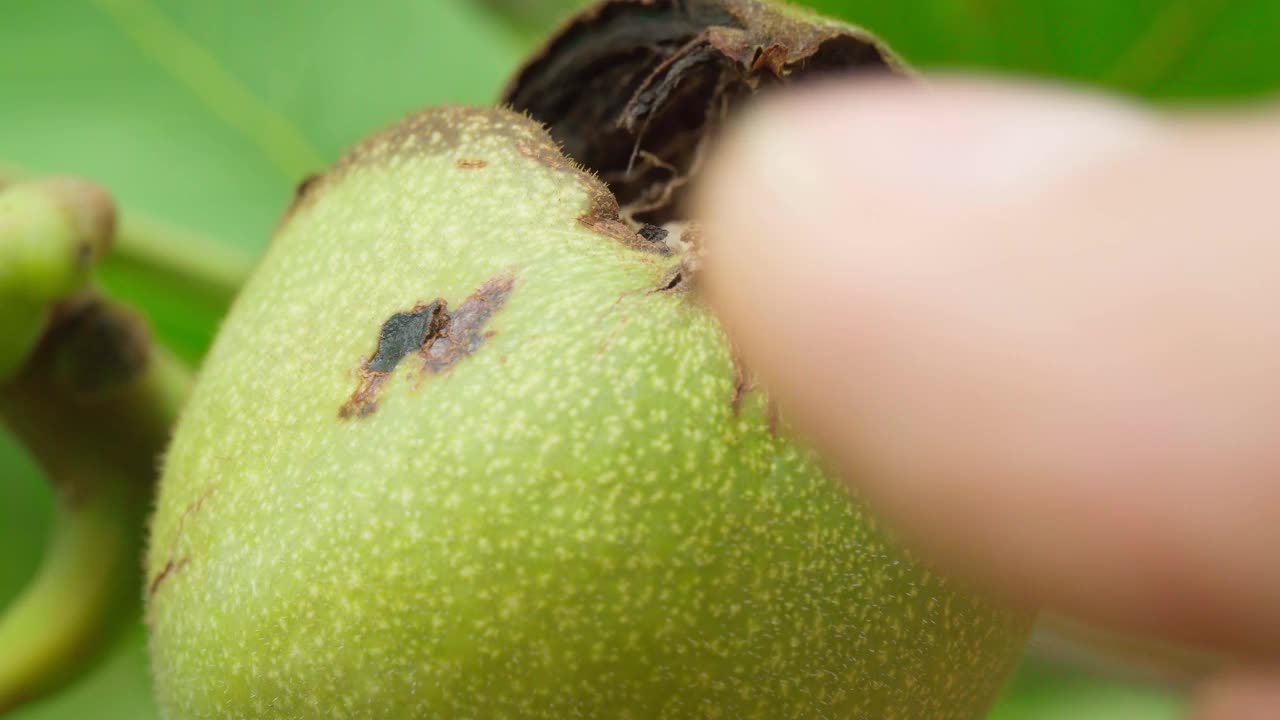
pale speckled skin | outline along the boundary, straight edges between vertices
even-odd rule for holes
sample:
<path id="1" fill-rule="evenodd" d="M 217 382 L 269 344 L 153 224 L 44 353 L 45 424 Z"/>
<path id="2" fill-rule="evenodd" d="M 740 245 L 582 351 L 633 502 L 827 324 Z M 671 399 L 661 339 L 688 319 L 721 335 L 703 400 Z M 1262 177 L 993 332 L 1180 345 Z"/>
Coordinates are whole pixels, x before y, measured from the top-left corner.
<path id="1" fill-rule="evenodd" d="M 155 590 L 147 603 L 155 681 L 162 718 L 208 718 L 756 718 L 971 719 L 979 716 L 1018 654 L 1028 623 L 956 593 L 890 548 L 875 527 L 798 446 L 770 434 L 765 400 L 753 392 L 733 417 L 734 365 L 718 324 L 686 295 L 650 293 L 680 259 L 644 253 L 577 223 L 590 206 L 585 183 L 570 170 L 545 164 L 548 139 L 533 123 L 503 112 L 430 111 L 364 145 L 314 188 L 284 224 L 218 337 L 169 452 L 146 565 Z M 488 325 L 496 334 L 446 375 L 422 376 L 408 357 L 390 378 L 376 414 L 360 419 L 338 418 L 386 318 L 441 296 L 453 307 L 501 272 L 516 276 L 514 292 Z M 458 160 L 487 160 L 484 168 L 459 168 Z M 544 162 L 529 158 L 529 142 L 540 146 Z M 437 133 L 441 121 L 459 126 L 459 133 Z"/>

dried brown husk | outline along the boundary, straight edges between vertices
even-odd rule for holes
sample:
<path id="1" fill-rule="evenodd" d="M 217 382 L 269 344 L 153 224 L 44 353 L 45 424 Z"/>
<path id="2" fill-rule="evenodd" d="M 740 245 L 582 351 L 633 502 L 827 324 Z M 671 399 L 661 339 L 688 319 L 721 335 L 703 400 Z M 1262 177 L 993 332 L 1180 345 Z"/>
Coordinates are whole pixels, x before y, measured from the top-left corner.
<path id="1" fill-rule="evenodd" d="M 545 124 L 570 157 L 599 174 L 617 197 L 625 218 L 635 226 L 681 220 L 681 196 L 701 166 L 709 141 L 746 98 L 766 89 L 841 73 L 911 74 L 902 61 L 882 42 L 867 31 L 759 0 L 611 0 L 597 4 L 571 20 L 514 78 L 502 96 L 505 103 Z"/>

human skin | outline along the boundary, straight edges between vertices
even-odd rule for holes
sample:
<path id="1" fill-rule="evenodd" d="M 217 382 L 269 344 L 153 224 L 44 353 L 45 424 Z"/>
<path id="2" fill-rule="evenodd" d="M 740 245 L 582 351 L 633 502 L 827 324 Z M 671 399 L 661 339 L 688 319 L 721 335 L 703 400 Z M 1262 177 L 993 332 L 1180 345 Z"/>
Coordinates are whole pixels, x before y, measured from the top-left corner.
<path id="1" fill-rule="evenodd" d="M 605 184 L 567 160 L 539 123 L 510 111 L 453 107 L 424 110 L 369 139 L 303 191 L 220 331 L 166 455 L 148 553 L 147 613 L 157 704 L 165 718 L 542 718 L 970 718 L 980 717 L 1020 653 L 1031 617 L 978 601 L 894 552 L 810 453 L 773 422 L 766 397 L 748 390 L 718 323 L 673 278 L 687 260 L 625 228 Z"/>
<path id="2" fill-rule="evenodd" d="M 712 304 L 790 418 L 811 435 L 901 536 L 947 571 L 1016 601 L 1053 609 L 1123 632 L 1193 645 L 1237 659 L 1240 667 L 1203 690 L 1196 717 L 1215 720 L 1247 720 L 1280 714 L 1280 680 L 1268 668 L 1280 660 L 1280 575 L 1273 562 L 1280 540 L 1280 410 L 1279 216 L 1273 211 L 1280 180 L 1280 122 L 1271 108 L 1208 115 L 1160 116 L 1116 100 L 1038 86 L 953 78 L 919 89 L 865 83 L 828 85 L 758 106 L 723 143 L 698 194 L 697 215 L 706 220 L 706 288 Z M 819 335 L 828 350 L 821 354 L 794 351 Z"/>

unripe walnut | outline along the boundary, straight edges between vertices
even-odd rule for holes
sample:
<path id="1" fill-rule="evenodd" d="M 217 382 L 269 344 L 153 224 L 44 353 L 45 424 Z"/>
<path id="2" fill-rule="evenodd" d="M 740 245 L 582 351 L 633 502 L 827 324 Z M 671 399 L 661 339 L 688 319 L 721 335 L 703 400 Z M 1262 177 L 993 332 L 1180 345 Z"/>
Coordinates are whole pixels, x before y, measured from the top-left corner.
<path id="1" fill-rule="evenodd" d="M 519 76 L 504 99 L 518 110 L 443 108 L 418 113 L 364 143 L 302 191 L 220 333 L 168 454 L 148 559 L 151 645 L 159 703 L 167 718 L 916 718 L 971 720 L 984 710 L 1020 650 L 1029 621 L 957 591 L 889 543 L 855 497 L 828 475 L 756 386 L 696 293 L 697 232 L 680 213 L 679 192 L 727 109 L 759 87 L 850 64 L 894 68 L 896 61 L 862 32 L 793 17 L 756 2 L 671 2 L 611 2 L 580 20 Z"/>

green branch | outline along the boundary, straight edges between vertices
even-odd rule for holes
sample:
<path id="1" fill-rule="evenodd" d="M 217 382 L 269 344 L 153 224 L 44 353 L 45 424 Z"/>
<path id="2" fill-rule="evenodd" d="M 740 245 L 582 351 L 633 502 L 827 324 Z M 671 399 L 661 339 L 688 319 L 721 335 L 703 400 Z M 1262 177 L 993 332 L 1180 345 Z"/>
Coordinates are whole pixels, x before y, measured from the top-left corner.
<path id="1" fill-rule="evenodd" d="M 54 179 L 9 184 L 0 189 L 0 421 L 31 451 L 55 487 L 58 499 L 54 529 L 44 561 L 33 581 L 0 617 L 0 713 L 59 689 L 92 665 L 138 610 L 141 597 L 140 547 L 160 457 L 190 383 L 190 372 L 155 342 L 137 314 L 87 289 L 94 266 L 110 246 L 114 231 L 114 206 L 106 192 L 82 180 Z"/>
<path id="2" fill-rule="evenodd" d="M 149 275 L 161 276 L 169 283 L 178 282 L 187 290 L 222 306 L 229 305 L 250 273 L 253 265 L 252 259 L 192 230 L 158 220 L 127 208 L 122 211 L 110 256 L 112 264 L 131 266 Z M 30 172 L 11 165 L 0 163 L 0 191 L 8 184 L 23 183 L 31 176 Z"/>
<path id="3" fill-rule="evenodd" d="M 66 303 L 19 375 L 0 387 L 0 419 L 35 456 L 57 491 L 56 517 L 49 547 L 38 575 L 0 618 L 0 713 L 60 688 L 92 665 L 139 610 L 142 582 L 139 558 L 159 460 L 190 383 L 190 372 L 164 350 L 155 346 L 134 312 L 89 295 Z"/>
<path id="4" fill-rule="evenodd" d="M 250 273 L 252 261 L 245 256 L 190 231 L 134 213 L 126 213 L 122 219 L 111 261 L 118 264 L 128 264 L 151 273 L 162 274 L 170 280 L 182 282 L 185 287 L 222 305 L 229 305 Z"/>

